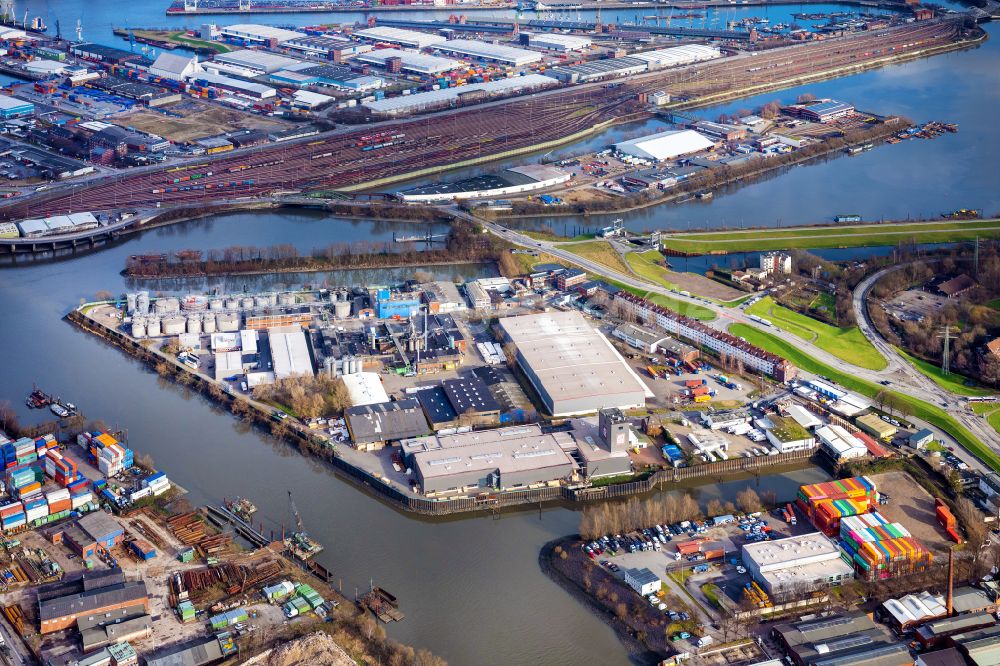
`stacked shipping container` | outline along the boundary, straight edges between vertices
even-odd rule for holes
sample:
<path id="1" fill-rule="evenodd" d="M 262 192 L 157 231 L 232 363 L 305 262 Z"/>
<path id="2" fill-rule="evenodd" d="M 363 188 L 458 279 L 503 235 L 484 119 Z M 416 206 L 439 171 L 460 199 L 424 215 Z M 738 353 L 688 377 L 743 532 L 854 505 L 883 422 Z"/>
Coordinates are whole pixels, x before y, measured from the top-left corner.
<path id="1" fill-rule="evenodd" d="M 878 493 L 875 484 L 867 477 L 863 476 L 817 484 L 801 486 L 798 493 L 797 503 L 818 530 L 831 537 L 836 536 L 839 532 L 841 519 L 848 516 L 854 516 L 866 513 L 876 506 Z"/>
<path id="2" fill-rule="evenodd" d="M 923 569 L 932 561 L 932 554 L 899 523 L 891 523 L 876 511 L 862 516 L 846 517 L 841 522 L 841 539 L 840 544 L 855 566 L 858 576 L 868 580 L 882 579 Z"/>
<path id="3" fill-rule="evenodd" d="M 937 521 L 947 533 L 950 538 L 958 544 L 962 544 L 962 539 L 957 530 L 957 524 L 954 516 L 947 505 L 940 499 L 935 499 Z"/>

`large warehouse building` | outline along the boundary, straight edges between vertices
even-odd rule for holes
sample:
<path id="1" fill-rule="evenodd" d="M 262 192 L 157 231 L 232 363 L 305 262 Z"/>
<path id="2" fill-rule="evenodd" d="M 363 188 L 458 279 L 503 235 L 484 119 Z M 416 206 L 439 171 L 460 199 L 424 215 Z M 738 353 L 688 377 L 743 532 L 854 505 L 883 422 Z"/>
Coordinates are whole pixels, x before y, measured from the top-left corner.
<path id="1" fill-rule="evenodd" d="M 418 187 L 397 194 L 403 201 L 418 202 L 450 201 L 456 199 L 485 198 L 500 197 L 550 187 L 570 180 L 571 174 L 553 166 L 536 164 L 530 164 L 505 170 L 497 174 L 486 174 L 455 182 L 437 183 Z"/>
<path id="2" fill-rule="evenodd" d="M 385 42 L 420 49 L 445 42 L 446 38 L 441 36 L 423 32 L 383 26 L 378 26 L 354 32 L 355 37 L 380 42 Z"/>
<path id="3" fill-rule="evenodd" d="M 568 311 L 501 318 L 499 324 L 506 339 L 515 345 L 517 361 L 535 388 L 549 413 L 556 417 L 590 413 L 606 408 L 630 409 L 644 407 L 646 397 L 654 396 L 603 335 L 594 329 L 579 312 Z"/>
<path id="4" fill-rule="evenodd" d="M 305 335 L 301 327 L 292 325 L 272 328 L 268 329 L 268 336 L 275 378 L 279 380 L 296 375 L 314 375 L 313 367 Z"/>
<path id="5" fill-rule="evenodd" d="M 538 73 L 496 80 L 485 83 L 478 83 L 430 91 L 367 102 L 363 105 L 374 115 L 388 117 L 400 116 L 418 112 L 431 110 L 468 102 L 479 102 L 492 97 L 511 95 L 516 93 L 552 87 L 558 84 L 558 80 Z"/>
<path id="6" fill-rule="evenodd" d="M 623 156 L 655 161 L 664 161 L 710 149 L 715 145 L 712 141 L 696 131 L 690 130 L 671 130 L 614 144 L 614 150 Z"/>
<path id="7" fill-rule="evenodd" d="M 714 59 L 722 57 L 721 51 L 717 47 L 695 44 L 687 45 L 630 54 L 630 57 L 643 60 L 649 63 L 650 68 L 658 68 L 679 66 Z"/>
<path id="8" fill-rule="evenodd" d="M 220 27 L 221 36 L 226 40 L 248 45 L 276 45 L 289 40 L 303 38 L 308 36 L 301 32 L 259 24 L 236 24 Z"/>
<path id="9" fill-rule="evenodd" d="M 223 71 L 246 76 L 259 76 L 299 65 L 302 61 L 297 59 L 262 51 L 245 49 L 217 55 L 210 61 L 203 62 L 201 66 L 211 71 Z"/>
<path id="10" fill-rule="evenodd" d="M 514 47 L 475 40 L 456 39 L 437 44 L 433 47 L 437 50 L 485 61 L 496 62 L 516 66 L 521 66 L 540 61 L 542 57 L 542 53 Z"/>
<path id="11" fill-rule="evenodd" d="M 368 53 L 362 54 L 357 57 L 357 61 L 385 67 L 387 60 L 395 57 L 400 59 L 401 70 L 421 74 L 437 74 L 465 67 L 465 63 L 456 60 L 425 54 L 411 50 L 387 48 L 383 49 L 376 49 Z"/>
<path id="12" fill-rule="evenodd" d="M 817 533 L 764 542 L 748 543 L 743 546 L 742 559 L 752 577 L 773 597 L 780 598 L 785 595 L 804 594 L 815 589 L 839 584 L 854 577 L 854 568 L 842 559 L 841 550 L 834 541 L 822 533 Z"/>
<path id="13" fill-rule="evenodd" d="M 485 488 L 512 489 L 559 481 L 572 475 L 578 467 L 566 451 L 575 448 L 575 442 L 571 434 L 566 432 L 544 433 L 539 425 L 533 425 L 423 437 L 401 442 L 402 451 L 407 465 L 412 468 L 423 492 L 427 494 Z"/>

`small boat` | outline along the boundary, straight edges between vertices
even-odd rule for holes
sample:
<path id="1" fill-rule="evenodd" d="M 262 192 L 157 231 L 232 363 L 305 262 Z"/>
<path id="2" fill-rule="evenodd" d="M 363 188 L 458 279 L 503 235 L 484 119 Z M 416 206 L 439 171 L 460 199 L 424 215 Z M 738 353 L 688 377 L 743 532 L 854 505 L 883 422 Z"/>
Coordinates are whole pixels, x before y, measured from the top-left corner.
<path id="1" fill-rule="evenodd" d="M 50 410 L 57 416 L 61 418 L 65 418 L 70 416 L 70 411 L 61 405 L 53 402 L 50 406 Z"/>
<path id="2" fill-rule="evenodd" d="M 238 497 L 234 500 L 224 500 L 224 506 L 245 521 L 249 522 L 252 515 L 257 511 L 257 508 L 249 499 Z"/>

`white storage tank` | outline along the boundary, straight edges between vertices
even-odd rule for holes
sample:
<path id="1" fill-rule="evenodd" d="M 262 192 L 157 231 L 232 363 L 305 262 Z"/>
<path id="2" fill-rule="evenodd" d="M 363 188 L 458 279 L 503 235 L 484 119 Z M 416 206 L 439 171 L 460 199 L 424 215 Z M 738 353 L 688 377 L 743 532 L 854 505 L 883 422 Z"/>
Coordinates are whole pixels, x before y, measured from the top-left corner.
<path id="1" fill-rule="evenodd" d="M 244 297 L 241 301 L 241 307 L 244 309 L 253 309 L 254 305 L 254 301 L 253 297 Z"/>
<path id="2" fill-rule="evenodd" d="M 132 338 L 141 339 L 146 337 L 146 323 L 144 318 L 140 317 L 133 317 L 131 326 Z"/>
<path id="3" fill-rule="evenodd" d="M 174 313 L 180 311 L 180 304 L 178 299 L 173 297 L 158 298 L 154 304 L 154 309 L 157 314 L 161 315 Z"/>
<path id="4" fill-rule="evenodd" d="M 161 324 L 159 319 L 155 317 L 147 320 L 147 335 L 150 337 L 161 337 Z"/>
<path id="5" fill-rule="evenodd" d="M 254 303 L 257 308 L 265 308 L 269 306 L 269 301 L 266 295 L 259 295 L 254 298 Z"/>
<path id="6" fill-rule="evenodd" d="M 216 318 L 217 330 L 220 332 L 231 332 L 239 330 L 240 315 L 233 313 L 219 313 Z"/>
<path id="7" fill-rule="evenodd" d="M 185 332 L 187 319 L 182 316 L 171 316 L 162 320 L 162 329 L 163 335 L 178 335 Z"/>
<path id="8" fill-rule="evenodd" d="M 223 299 L 211 299 L 209 302 L 209 309 L 213 311 L 219 311 L 224 309 L 225 303 Z"/>
<path id="9" fill-rule="evenodd" d="M 202 328 L 204 333 L 213 333 L 217 331 L 216 324 L 216 319 L 215 315 L 210 315 L 206 315 L 202 323 Z"/>
<path id="10" fill-rule="evenodd" d="M 202 318 L 200 314 L 190 314 L 187 319 L 187 333 L 200 334 L 202 331 Z"/>
<path id="11" fill-rule="evenodd" d="M 296 301 L 295 295 L 291 293 L 283 293 L 278 295 L 278 305 L 287 306 L 294 305 Z"/>
<path id="12" fill-rule="evenodd" d="M 337 319 L 345 319 L 351 316 L 352 305 L 350 301 L 341 301 L 339 300 L 334 303 L 334 314 Z"/>
<path id="13" fill-rule="evenodd" d="M 141 291 L 136 296 L 136 311 L 143 316 L 149 313 L 150 304 L 149 293 L 146 291 Z"/>
<path id="14" fill-rule="evenodd" d="M 238 298 L 227 298 L 225 301 L 225 309 L 230 310 L 238 310 L 240 306 L 240 302 Z"/>
<path id="15" fill-rule="evenodd" d="M 202 295 L 192 294 L 186 296 L 181 300 L 180 305 L 181 310 L 185 311 L 198 312 L 206 310 L 208 306 L 208 298 Z"/>
<path id="16" fill-rule="evenodd" d="M 266 294 L 268 306 L 273 306 L 277 305 L 278 299 L 277 294 L 273 292 L 269 292 Z"/>
<path id="17" fill-rule="evenodd" d="M 137 300 L 137 294 L 133 292 L 126 294 L 127 304 L 127 314 L 131 314 L 135 312 L 136 308 Z"/>

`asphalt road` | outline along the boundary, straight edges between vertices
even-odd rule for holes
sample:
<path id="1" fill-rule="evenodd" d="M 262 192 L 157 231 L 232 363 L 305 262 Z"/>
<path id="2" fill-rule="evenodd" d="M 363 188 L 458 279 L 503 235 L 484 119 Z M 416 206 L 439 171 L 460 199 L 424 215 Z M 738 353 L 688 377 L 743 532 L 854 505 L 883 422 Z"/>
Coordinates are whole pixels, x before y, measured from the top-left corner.
<path id="1" fill-rule="evenodd" d="M 697 298 L 687 297 L 629 274 L 625 274 L 558 247 L 558 243 L 535 239 L 494 223 L 484 221 L 452 206 L 449 211 L 457 216 L 483 226 L 491 233 L 515 245 L 547 253 L 596 275 L 651 293 L 663 294 L 679 301 L 709 309 L 717 315 L 716 319 L 705 324 L 724 331 L 733 323 L 745 324 L 764 331 L 799 349 L 813 358 L 844 373 L 875 383 L 890 382 L 887 388 L 913 397 L 944 409 L 989 447 L 1000 452 L 1000 435 L 981 418 L 969 411 L 962 397 L 943 389 L 904 360 L 896 350 L 878 335 L 868 319 L 863 303 L 868 291 L 877 279 L 887 271 L 876 273 L 858 285 L 854 295 L 854 305 L 861 330 L 888 362 L 888 367 L 879 371 L 868 370 L 846 362 L 792 334 L 772 326 L 767 327 L 752 320 L 739 308 L 730 308 Z M 974 469 L 989 471 L 988 467 L 968 452 L 949 434 L 933 426 L 910 419 L 932 430 L 941 440 L 955 448 L 955 453 Z M 800 370 L 800 374 L 809 377 L 813 376 Z"/>

